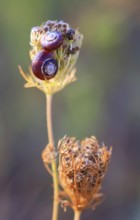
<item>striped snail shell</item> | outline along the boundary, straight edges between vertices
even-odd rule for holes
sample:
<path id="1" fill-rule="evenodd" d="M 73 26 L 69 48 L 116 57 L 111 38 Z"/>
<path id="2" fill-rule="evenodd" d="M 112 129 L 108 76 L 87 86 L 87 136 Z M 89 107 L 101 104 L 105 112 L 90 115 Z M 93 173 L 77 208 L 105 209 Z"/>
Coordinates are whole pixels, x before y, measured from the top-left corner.
<path id="1" fill-rule="evenodd" d="M 61 46 L 63 42 L 63 37 L 61 33 L 62 32 L 56 31 L 51 31 L 46 32 L 41 38 L 41 41 L 40 42 L 42 47 L 47 50 L 54 50 Z"/>
<path id="2" fill-rule="evenodd" d="M 58 70 L 58 65 L 57 61 L 53 58 L 52 53 L 45 50 L 41 50 L 43 51 L 38 52 L 32 61 L 32 70 L 35 76 L 40 79 L 43 80 L 47 79 L 48 80 L 53 78 L 56 74 Z"/>

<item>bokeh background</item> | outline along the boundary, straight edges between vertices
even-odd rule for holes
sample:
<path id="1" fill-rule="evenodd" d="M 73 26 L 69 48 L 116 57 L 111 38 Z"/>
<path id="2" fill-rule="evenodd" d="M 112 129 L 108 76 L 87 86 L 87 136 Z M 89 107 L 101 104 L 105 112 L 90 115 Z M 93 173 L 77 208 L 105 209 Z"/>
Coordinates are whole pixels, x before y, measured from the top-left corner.
<path id="1" fill-rule="evenodd" d="M 140 220 L 140 157 L 140 2 L 136 0 L 131 1 L 127 0 L 74 0 L 68 1 L 62 0 L 58 1 L 52 0 L 33 0 L 27 1 L 11 0 L 9 1 L 1 0 L 0 12 L 1 16 L 0 41 L 0 140 L 0 220 L 42 220 L 51 219 L 52 199 L 52 181 L 45 169 L 41 159 L 41 153 L 47 142 L 47 138 L 45 116 L 45 97 L 41 92 L 35 89 L 23 89 L 24 81 L 20 75 L 17 66 L 21 65 L 26 72 L 30 63 L 29 54 L 30 44 L 29 46 L 30 31 L 31 27 L 39 25 L 44 21 L 49 20 L 62 19 L 81 31 L 84 35 L 84 40 L 83 45 L 77 65 L 77 73 L 78 81 L 70 85 L 54 96 L 53 109 L 53 118 L 55 137 L 55 142 L 66 134 L 70 136 L 75 136 L 80 139 L 94 134 L 98 139 L 100 143 L 104 143 L 108 146 L 113 146 L 113 153 L 108 172 L 103 185 L 103 191 L 105 195 L 105 201 L 94 211 L 88 210 L 84 212 L 82 219 L 99 220 Z M 73 212 L 68 208 L 66 214 L 60 208 L 60 219 L 72 220 Z"/>

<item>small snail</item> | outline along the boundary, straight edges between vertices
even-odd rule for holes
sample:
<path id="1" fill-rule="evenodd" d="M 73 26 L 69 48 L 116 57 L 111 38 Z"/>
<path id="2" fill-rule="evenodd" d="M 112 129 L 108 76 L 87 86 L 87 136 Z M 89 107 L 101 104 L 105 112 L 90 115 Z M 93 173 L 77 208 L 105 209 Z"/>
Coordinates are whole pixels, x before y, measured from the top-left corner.
<path id="1" fill-rule="evenodd" d="M 61 33 L 62 32 L 57 31 L 53 31 L 49 32 L 49 31 L 45 33 L 42 37 L 40 42 L 42 47 L 47 50 L 51 50 L 49 51 L 57 49 L 58 47 L 62 45 L 63 41 L 63 37 Z"/>
<path id="2" fill-rule="evenodd" d="M 53 78 L 56 74 L 58 70 L 58 65 L 57 61 L 53 58 L 52 53 L 49 52 L 45 50 L 41 50 L 43 51 L 38 52 L 32 61 L 32 70 L 35 76 L 40 79 L 43 80 L 47 79 L 48 80 Z"/>

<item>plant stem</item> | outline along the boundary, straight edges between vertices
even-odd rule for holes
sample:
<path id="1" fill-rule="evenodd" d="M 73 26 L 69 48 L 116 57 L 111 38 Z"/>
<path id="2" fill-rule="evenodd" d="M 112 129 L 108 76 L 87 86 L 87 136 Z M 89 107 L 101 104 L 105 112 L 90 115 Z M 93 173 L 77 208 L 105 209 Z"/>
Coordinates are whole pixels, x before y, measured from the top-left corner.
<path id="1" fill-rule="evenodd" d="M 51 95 L 46 94 L 46 117 L 48 136 L 49 143 L 53 145 L 54 148 L 54 139 L 53 134 L 52 119 L 52 100 L 53 96 Z"/>
<path id="2" fill-rule="evenodd" d="M 52 159 L 52 163 L 51 165 L 52 167 L 53 181 L 54 194 L 53 199 L 53 209 L 52 220 L 57 220 L 58 218 L 58 200 L 59 190 L 58 185 L 58 181 L 57 166 L 55 158 L 53 161 Z M 50 95 L 46 94 L 46 118 L 47 126 L 48 136 L 49 144 L 52 144 L 54 150 L 55 150 L 54 143 L 53 131 L 52 120 L 52 95 Z"/>
<path id="3" fill-rule="evenodd" d="M 80 210 L 74 210 L 74 220 L 80 220 L 81 212 Z"/>

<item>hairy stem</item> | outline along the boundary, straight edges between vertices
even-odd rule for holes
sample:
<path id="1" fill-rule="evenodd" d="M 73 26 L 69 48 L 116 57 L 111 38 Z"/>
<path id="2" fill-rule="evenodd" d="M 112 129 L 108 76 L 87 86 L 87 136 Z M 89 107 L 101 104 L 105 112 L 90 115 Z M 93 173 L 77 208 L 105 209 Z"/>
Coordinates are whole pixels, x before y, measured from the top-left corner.
<path id="1" fill-rule="evenodd" d="M 57 166 L 55 158 L 52 162 L 51 166 L 52 166 L 53 183 L 54 192 L 53 199 L 53 209 L 52 220 L 57 220 L 58 218 L 58 198 L 59 190 L 58 185 L 58 181 Z M 46 118 L 47 126 L 48 136 L 49 144 L 52 144 L 54 150 L 55 150 L 54 143 L 53 131 L 52 120 L 52 95 L 50 95 L 46 94 Z"/>
<path id="2" fill-rule="evenodd" d="M 81 212 L 82 211 L 76 210 L 74 210 L 74 220 L 80 220 Z"/>

